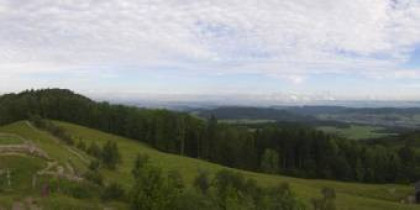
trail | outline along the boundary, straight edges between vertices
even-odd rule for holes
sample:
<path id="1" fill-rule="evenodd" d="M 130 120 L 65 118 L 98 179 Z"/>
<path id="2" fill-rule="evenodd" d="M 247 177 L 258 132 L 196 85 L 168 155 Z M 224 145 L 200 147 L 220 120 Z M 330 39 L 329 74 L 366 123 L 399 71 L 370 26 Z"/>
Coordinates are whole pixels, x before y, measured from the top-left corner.
<path id="1" fill-rule="evenodd" d="M 37 147 L 36 145 L 28 141 L 26 143 L 20 144 L 0 145 L 0 154 L 20 153 L 27 154 L 27 155 L 39 157 L 44 159 L 49 160 L 51 159 L 46 152 Z"/>
<path id="2" fill-rule="evenodd" d="M 49 134 L 54 141 L 59 144 L 64 146 L 66 149 L 67 150 L 78 157 L 81 161 L 87 164 L 89 163 L 89 160 L 82 155 L 76 151 L 71 147 L 67 145 L 63 144 L 62 143 L 60 140 L 53 136 Z M 31 122 L 27 121 L 25 121 L 25 124 L 29 126 L 29 127 L 37 132 L 43 133 L 44 132 L 34 126 Z"/>
<path id="3" fill-rule="evenodd" d="M 41 133 L 46 133 L 48 132 L 45 132 L 37 128 L 31 123 L 29 121 L 25 121 L 25 124 L 29 127 L 36 132 Z M 48 133 L 51 137 L 56 143 L 60 143 L 61 141 L 55 137 Z"/>
<path id="4" fill-rule="evenodd" d="M 82 161 L 87 164 L 89 164 L 89 160 L 79 153 L 69 146 L 66 146 L 66 149 L 70 152 L 75 155 Z"/>
<path id="5" fill-rule="evenodd" d="M 63 163 L 59 163 L 57 160 L 50 158 L 48 154 L 33 143 L 33 141 L 26 139 L 21 136 L 14 134 L 4 133 L 0 133 L 0 135 L 7 136 L 12 136 L 20 139 L 24 143 L 18 144 L 0 145 L 0 156 L 7 156 L 11 155 L 16 156 L 29 156 L 34 157 L 34 156 L 42 158 L 48 161 L 46 167 L 36 172 L 36 175 L 49 175 L 61 177 L 73 181 L 80 181 L 84 179 L 77 175 L 73 167 L 69 162 Z M 72 148 L 69 146 L 64 144 L 55 137 L 51 136 L 54 141 L 58 144 L 64 147 L 64 148 L 83 162 L 87 164 L 90 163 L 88 159 L 84 157 Z M 25 121 L 25 124 L 33 130 L 37 132 L 43 133 L 44 132 L 33 126 L 29 121 Z M 19 204 L 16 204 L 17 209 Z"/>
<path id="6" fill-rule="evenodd" d="M 0 133 L 0 137 L 12 137 L 16 138 L 20 140 L 24 143 L 28 142 L 32 142 L 31 141 L 21 136 L 11 133 Z"/>

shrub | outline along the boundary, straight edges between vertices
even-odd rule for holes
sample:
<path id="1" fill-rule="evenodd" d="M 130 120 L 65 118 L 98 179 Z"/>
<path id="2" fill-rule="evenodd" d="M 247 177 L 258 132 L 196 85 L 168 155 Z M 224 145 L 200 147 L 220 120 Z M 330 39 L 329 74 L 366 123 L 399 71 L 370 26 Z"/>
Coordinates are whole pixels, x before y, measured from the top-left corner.
<path id="1" fill-rule="evenodd" d="M 322 198 L 318 198 L 312 199 L 312 203 L 314 208 L 314 210 L 336 210 L 336 206 L 335 202 L 336 194 L 334 189 L 332 188 L 323 188 L 321 191 L 322 196 L 323 196 Z"/>
<path id="2" fill-rule="evenodd" d="M 95 184 L 102 186 L 103 184 L 103 179 L 102 175 L 99 171 L 95 171 L 89 170 L 91 171 L 87 171 L 84 175 L 84 178 L 89 181 Z"/>
<path id="3" fill-rule="evenodd" d="M 92 197 L 93 197 L 90 190 L 84 187 L 79 185 L 76 185 L 68 189 L 67 193 L 71 195 L 73 197 L 79 199 L 88 199 Z"/>
<path id="4" fill-rule="evenodd" d="M 85 151 L 86 151 L 86 145 L 84 141 L 83 140 L 79 140 L 77 145 L 76 145 L 78 149 Z"/>
<path id="5" fill-rule="evenodd" d="M 101 156 L 101 152 L 102 154 L 101 148 L 94 142 L 92 142 L 87 150 L 87 153 L 92 156 L 98 158 L 102 157 Z"/>
<path id="6" fill-rule="evenodd" d="M 97 160 L 92 160 L 89 165 L 88 168 L 93 171 L 97 171 L 100 167 L 100 162 Z"/>
<path id="7" fill-rule="evenodd" d="M 101 195 L 101 199 L 105 201 L 116 200 L 124 200 L 125 194 L 125 192 L 121 185 L 120 185 L 116 183 L 111 183 L 111 184 L 106 186 L 104 190 L 102 191 Z"/>
<path id="8" fill-rule="evenodd" d="M 194 187 L 200 191 L 201 193 L 206 194 L 207 194 L 207 192 L 210 187 L 210 183 L 208 175 L 208 172 L 206 171 L 201 170 L 197 176 L 196 177 L 194 181 Z"/>
<path id="9" fill-rule="evenodd" d="M 115 142 L 108 141 L 103 147 L 101 155 L 101 159 L 103 163 L 108 169 L 112 169 L 113 170 L 115 169 L 117 164 L 121 162 L 121 156 L 119 153 L 117 145 Z"/>
<path id="10" fill-rule="evenodd" d="M 74 142 L 71 136 L 62 128 L 56 125 L 50 121 L 42 118 L 38 115 L 31 115 L 29 120 L 33 123 L 34 126 L 40 129 L 44 130 L 48 132 L 57 138 L 70 145 L 72 145 L 75 143 Z"/>

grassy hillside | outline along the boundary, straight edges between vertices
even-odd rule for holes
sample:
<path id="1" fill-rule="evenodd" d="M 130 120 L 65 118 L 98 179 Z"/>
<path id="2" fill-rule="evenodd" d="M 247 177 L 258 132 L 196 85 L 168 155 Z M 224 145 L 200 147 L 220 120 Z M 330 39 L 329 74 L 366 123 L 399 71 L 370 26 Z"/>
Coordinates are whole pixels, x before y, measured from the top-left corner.
<path id="1" fill-rule="evenodd" d="M 125 209 L 125 205 L 119 203 L 105 204 L 96 199 L 84 200 L 79 200 L 63 194 L 52 194 L 47 197 L 41 197 L 41 189 L 46 179 L 54 179 L 54 175 L 48 174 L 37 176 L 36 187 L 33 186 L 33 175 L 46 170 L 50 165 L 52 166 L 47 173 L 53 173 L 61 168 L 63 174 L 69 175 L 81 174 L 86 170 L 90 158 L 86 155 L 74 148 L 66 145 L 47 133 L 36 129 L 27 122 L 19 122 L 4 127 L 0 127 L 0 209 L 35 209 L 39 208 L 46 209 L 104 209 L 104 207 L 113 207 L 116 209 Z M 11 147 L 24 147 L 27 145 L 32 145 L 38 150 L 46 153 L 48 155 L 38 157 L 35 155 L 26 154 L 25 150 L 19 151 L 5 151 L 4 148 Z M 9 184 L 6 172 L 10 170 L 10 186 Z"/>
<path id="2" fill-rule="evenodd" d="M 309 204 L 311 199 L 320 196 L 320 189 L 324 187 L 331 187 L 335 189 L 337 193 L 337 204 L 339 209 L 349 210 L 378 209 L 420 209 L 420 206 L 399 204 L 400 199 L 411 193 L 414 189 L 410 186 L 396 185 L 375 185 L 351 183 L 340 182 L 321 180 L 312 180 L 300 179 L 282 176 L 262 174 L 250 172 L 241 171 L 245 176 L 255 178 L 261 185 L 273 185 L 278 183 L 287 182 L 291 185 L 293 191 L 307 203 Z M 213 173 L 223 168 L 222 166 L 191 158 L 170 154 L 160 152 L 148 146 L 136 141 L 112 135 L 95 130 L 71 124 L 60 122 L 55 122 L 70 132 L 70 133 L 76 141 L 83 141 L 88 145 L 94 141 L 102 145 L 109 140 L 117 142 L 120 151 L 122 155 L 122 163 L 116 171 L 111 171 L 102 169 L 105 176 L 105 181 L 115 181 L 119 182 L 128 188 L 132 183 L 131 171 L 135 158 L 138 153 L 147 153 L 151 158 L 151 163 L 165 170 L 170 170 L 175 169 L 180 171 L 184 178 L 186 183 L 190 186 L 199 169 L 204 169 Z M 78 149 L 64 145 L 45 132 L 36 129 L 26 122 L 20 122 L 5 126 L 0 128 L 0 133 L 14 134 L 31 141 L 47 152 L 50 157 L 56 160 L 63 165 L 72 164 L 76 170 L 81 172 L 85 170 L 89 157 Z M 66 197 L 55 196 L 51 201 L 57 205 L 64 205 L 73 203 L 73 205 L 80 204 L 79 208 L 87 208 L 82 205 L 94 205 L 90 207 L 100 206 L 97 201 L 88 203 Z M 16 199 L 0 194 L 0 205 L 10 206 L 10 200 Z M 54 204 L 47 202 L 46 206 Z M 41 203 L 46 201 L 42 200 Z"/>

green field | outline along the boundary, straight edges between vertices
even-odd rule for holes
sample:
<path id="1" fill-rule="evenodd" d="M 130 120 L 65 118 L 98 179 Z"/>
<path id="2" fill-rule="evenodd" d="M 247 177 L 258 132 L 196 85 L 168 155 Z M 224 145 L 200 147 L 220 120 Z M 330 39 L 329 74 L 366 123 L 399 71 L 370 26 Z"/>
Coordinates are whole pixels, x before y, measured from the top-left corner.
<path id="1" fill-rule="evenodd" d="M 399 204 L 400 200 L 413 192 L 413 186 L 389 184 L 384 185 L 351 183 L 322 180 L 312 180 L 273 175 L 263 174 L 233 169 L 233 170 L 242 172 L 245 176 L 256 179 L 262 185 L 271 186 L 279 183 L 286 182 L 290 184 L 293 191 L 309 206 L 311 199 L 320 196 L 320 190 L 324 187 L 331 187 L 335 189 L 337 193 L 337 203 L 338 209 L 348 210 L 389 209 L 420 209 L 420 206 Z M 94 141 L 102 145 L 109 140 L 117 142 L 122 155 L 122 163 L 116 171 L 112 171 L 101 169 L 105 177 L 105 181 L 118 181 L 128 189 L 133 182 L 131 175 L 131 171 L 135 158 L 138 153 L 143 153 L 148 154 L 151 158 L 151 163 L 165 170 L 171 170 L 175 169 L 181 172 L 187 185 L 191 186 L 194 178 L 197 174 L 199 169 L 204 169 L 212 173 L 226 167 L 196 159 L 160 152 L 146 145 L 130 139 L 120 137 L 95 130 L 67 123 L 57 122 L 57 123 L 71 133 L 75 139 L 84 141 L 88 145 Z M 74 165 L 76 170 L 82 171 L 86 170 L 86 159 L 89 159 L 86 154 L 75 148 L 71 148 L 59 142 L 47 133 L 37 130 L 25 122 L 20 122 L 0 128 L 0 132 L 7 133 L 12 133 L 31 140 L 44 150 L 61 164 L 65 164 L 70 162 Z M 57 194 L 50 200 L 41 198 L 36 193 L 32 196 L 43 206 L 47 208 L 53 209 L 70 206 L 70 209 L 103 209 L 103 204 L 95 200 L 78 200 Z M 3 206 L 10 206 L 12 201 L 24 199 L 22 193 L 14 192 L 10 194 L 0 194 L 0 208 Z M 117 208 L 124 208 L 123 204 L 112 204 Z M 35 167 L 39 163 L 34 163 Z"/>
<path id="2" fill-rule="evenodd" d="M 275 120 L 261 119 L 227 119 L 225 120 L 220 120 L 218 121 L 222 123 L 233 124 L 241 124 L 245 125 L 252 124 L 258 124 L 271 123 L 276 122 Z"/>
<path id="3" fill-rule="evenodd" d="M 349 139 L 358 140 L 377 138 L 393 135 L 395 135 L 393 133 L 389 133 L 383 132 L 385 128 L 381 127 L 364 125 L 350 125 L 352 126 L 346 128 L 342 128 L 331 126 L 320 126 L 316 128 L 327 133 L 332 133 Z"/>
<path id="4" fill-rule="evenodd" d="M 15 144 L 19 144 L 23 143 L 23 140 L 20 138 L 16 136 L 12 135 L 4 134 L 0 134 L 0 145 Z"/>

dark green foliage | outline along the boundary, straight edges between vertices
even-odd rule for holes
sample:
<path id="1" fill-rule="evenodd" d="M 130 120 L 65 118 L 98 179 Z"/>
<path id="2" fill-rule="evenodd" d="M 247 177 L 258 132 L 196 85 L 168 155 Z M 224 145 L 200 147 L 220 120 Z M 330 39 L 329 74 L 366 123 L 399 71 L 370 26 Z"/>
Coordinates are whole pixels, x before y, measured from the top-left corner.
<path id="1" fill-rule="evenodd" d="M 100 163 L 98 160 L 92 160 L 89 165 L 88 168 L 93 171 L 97 171 L 100 167 L 101 164 Z"/>
<path id="2" fill-rule="evenodd" d="M 87 151 L 88 154 L 92 156 L 97 158 L 101 158 L 102 154 L 102 151 L 100 147 L 94 142 L 92 142 L 88 148 Z"/>
<path id="3" fill-rule="evenodd" d="M 134 177 L 140 177 L 142 172 L 147 166 L 147 165 L 149 162 L 149 156 L 146 154 L 138 154 L 136 158 L 134 167 L 133 168 L 132 173 Z"/>
<path id="4" fill-rule="evenodd" d="M 102 175 L 99 171 L 93 170 L 95 171 L 91 170 L 90 170 L 88 171 L 84 174 L 84 178 L 89 181 L 95 184 L 102 186 L 103 184 L 103 179 Z"/>
<path id="5" fill-rule="evenodd" d="M 38 128 L 44 130 L 48 132 L 55 137 L 66 143 L 70 145 L 73 145 L 74 143 L 73 138 L 62 128 L 58 126 L 51 122 L 51 121 L 40 118 L 38 115 L 31 115 L 31 117 L 30 119 L 32 124 Z"/>
<path id="6" fill-rule="evenodd" d="M 168 176 L 167 181 L 168 179 L 168 185 L 172 187 L 175 190 L 182 190 L 185 186 L 183 178 L 179 172 L 175 170 L 172 170 L 168 172 Z"/>
<path id="7" fill-rule="evenodd" d="M 116 200 L 118 200 L 123 201 L 125 196 L 125 192 L 121 185 L 120 185 L 116 183 L 111 183 L 105 187 L 101 194 L 101 199 L 105 201 Z"/>
<path id="8" fill-rule="evenodd" d="M 75 198 L 80 199 L 88 199 L 93 197 L 94 196 L 91 191 L 87 188 L 83 186 L 79 185 L 75 185 L 73 186 L 68 188 L 67 190 L 67 194 L 68 194 Z"/>
<path id="9" fill-rule="evenodd" d="M 161 170 L 153 166 L 149 165 L 146 156 L 139 155 L 136 160 L 133 172 L 135 183 L 130 192 L 129 196 L 132 209 L 171 209 L 175 206 L 179 196 L 182 191 L 183 187 L 182 178 L 180 178 L 180 175 L 174 172 L 170 173 L 166 179 Z"/>
<path id="10" fill-rule="evenodd" d="M 210 183 L 209 176 L 207 171 L 200 170 L 198 176 L 195 178 L 194 183 L 194 187 L 199 190 L 202 194 L 207 194 L 208 189 L 210 188 Z"/>
<path id="11" fill-rule="evenodd" d="M 273 173 L 273 174 L 278 172 L 279 162 L 279 156 L 277 152 L 271 149 L 266 149 L 262 155 L 261 166 L 262 171 L 266 173 Z"/>
<path id="12" fill-rule="evenodd" d="M 100 191 L 98 186 L 95 185 L 85 181 L 79 182 L 75 182 L 64 179 L 53 179 L 49 178 L 43 182 L 42 186 L 48 186 L 49 192 L 52 193 L 57 193 L 57 192 L 66 194 L 79 199 L 88 199 L 92 198 L 97 195 Z"/>
<path id="13" fill-rule="evenodd" d="M 292 192 L 288 184 L 284 183 L 270 188 L 265 189 L 263 195 L 265 196 L 262 198 L 261 205 L 263 208 L 260 209 L 274 210 L 281 209 L 294 210 L 298 210 L 305 209 L 306 208 L 303 203 L 296 199 L 295 195 Z"/>
<path id="14" fill-rule="evenodd" d="M 46 128 L 47 126 L 46 122 L 43 118 L 38 115 L 30 115 L 29 118 L 29 120 L 35 127 L 40 128 Z"/>
<path id="15" fill-rule="evenodd" d="M 252 179 L 245 179 L 242 174 L 229 171 L 230 170 L 220 170 L 215 176 L 213 182 L 213 186 L 215 189 L 215 193 L 216 199 L 221 209 L 273 209 L 271 210 L 279 209 L 296 210 L 305 209 L 304 204 L 297 200 L 291 191 L 288 184 L 281 184 L 275 187 L 263 188 L 257 185 L 256 181 Z"/>
<path id="16" fill-rule="evenodd" d="M 246 208 L 247 204 L 248 204 L 249 198 L 245 197 L 245 180 L 242 174 L 233 172 L 226 170 L 220 170 L 215 176 L 213 181 L 213 185 L 216 191 L 217 200 L 219 205 L 222 209 L 241 209 Z"/>
<path id="17" fill-rule="evenodd" d="M 335 199 L 336 197 L 335 190 L 331 188 L 324 188 L 321 190 L 322 196 L 322 198 L 313 199 L 312 202 L 314 210 L 336 210 Z"/>
<path id="18" fill-rule="evenodd" d="M 408 146 L 402 148 L 398 151 L 392 147 L 373 145 L 348 140 L 326 134 L 308 127 L 295 124 L 279 123 L 265 124 L 250 128 L 245 126 L 235 126 L 219 123 L 212 114 L 208 120 L 202 120 L 184 113 L 173 112 L 165 110 L 149 110 L 126 106 L 95 102 L 83 96 L 75 94 L 67 90 L 53 89 L 27 91 L 17 94 L 4 95 L 0 97 L 0 125 L 12 122 L 31 118 L 34 125 L 44 128 L 63 141 L 72 144 L 73 140 L 64 130 L 41 118 L 67 121 L 123 136 L 143 141 L 162 151 L 174 153 L 202 159 L 232 167 L 256 171 L 264 171 L 270 173 L 278 173 L 307 178 L 320 178 L 377 183 L 406 182 L 412 182 L 420 179 L 419 155 Z M 93 156 L 104 161 L 104 165 L 111 169 L 116 165 L 115 146 L 111 144 L 104 146 L 104 154 L 99 146 L 94 143 L 87 147 L 87 152 Z M 79 148 L 84 148 L 80 142 Z"/>
<path id="19" fill-rule="evenodd" d="M 5 173 L 0 173 L 0 193 L 4 191 L 6 187 L 7 182 L 7 178 Z"/>
<path id="20" fill-rule="evenodd" d="M 217 210 L 218 209 L 242 209 L 246 210 L 257 209 L 271 209 L 300 210 L 305 209 L 304 205 L 296 199 L 287 184 L 283 184 L 277 187 L 271 188 L 263 188 L 257 185 L 256 181 L 252 179 L 245 179 L 242 174 L 233 172 L 228 170 L 221 170 L 215 175 L 212 181 L 209 181 L 207 172 L 200 172 L 196 178 L 194 185 L 198 190 L 193 191 L 185 189 L 181 175 L 176 171 L 170 171 L 167 177 L 164 176 L 161 170 L 149 164 L 147 155 L 139 155 L 136 160 L 133 172 L 135 183 L 129 194 L 130 201 L 132 209 L 180 209 L 184 210 L 207 209 Z"/>
<path id="21" fill-rule="evenodd" d="M 83 151 L 86 151 L 86 145 L 84 141 L 83 140 L 79 140 L 76 146 L 77 148 Z"/>
<path id="22" fill-rule="evenodd" d="M 108 141 L 103 147 L 101 157 L 101 159 L 104 165 L 105 166 L 109 169 L 115 170 L 117 164 L 121 162 L 121 156 L 119 153 L 117 145 L 115 142 Z"/>
<path id="23" fill-rule="evenodd" d="M 178 198 L 175 203 L 175 206 L 171 209 L 188 210 L 216 210 L 220 209 L 214 201 L 213 197 L 210 195 L 199 193 L 198 192 L 194 190 L 186 189 Z"/>

